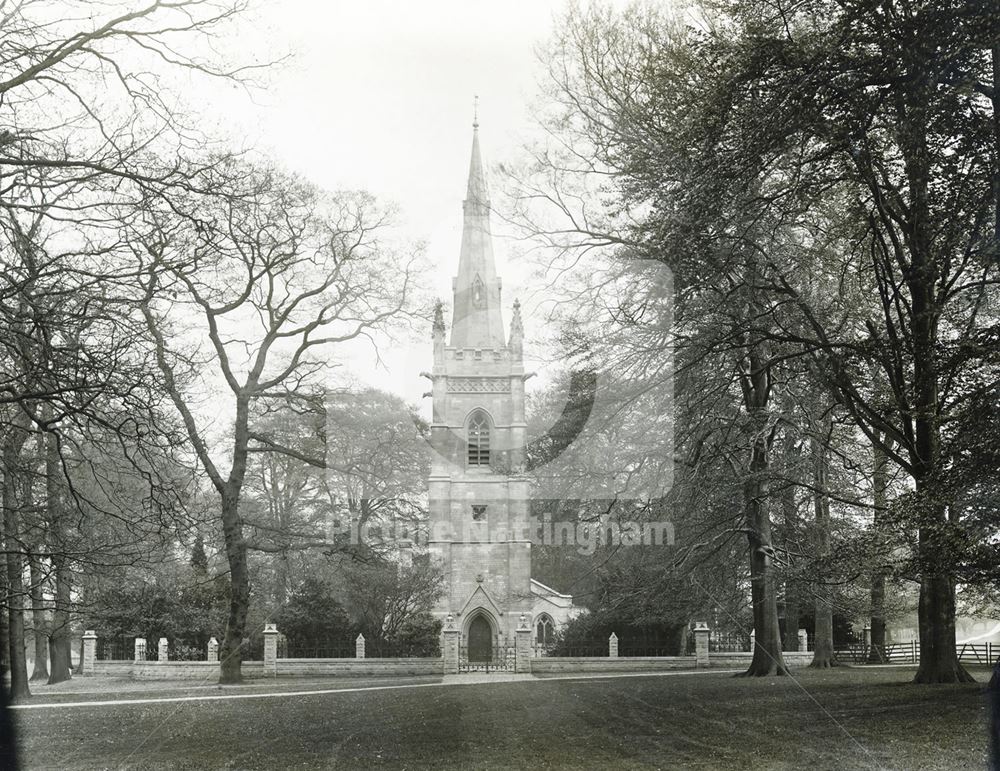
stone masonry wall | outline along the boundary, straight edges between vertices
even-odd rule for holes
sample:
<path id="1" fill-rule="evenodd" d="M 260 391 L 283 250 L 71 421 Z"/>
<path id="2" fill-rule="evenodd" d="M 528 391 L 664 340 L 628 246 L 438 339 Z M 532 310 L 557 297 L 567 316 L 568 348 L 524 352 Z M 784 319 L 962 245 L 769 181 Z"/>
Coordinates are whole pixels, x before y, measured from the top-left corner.
<path id="1" fill-rule="evenodd" d="M 213 682 L 218 679 L 219 669 L 219 662 L 187 661 L 165 662 L 130 662 L 96 661 L 93 674 L 115 677 L 128 678 L 138 680 L 203 680 Z M 249 679 L 263 677 L 263 661 L 250 661 L 242 663 L 242 674 Z"/>
<path id="2" fill-rule="evenodd" d="M 695 668 L 695 656 L 683 657 L 636 657 L 620 658 L 598 657 L 537 657 L 532 659 L 530 671 L 534 674 L 549 674 L 579 672 L 627 672 L 658 671 Z"/>
<path id="3" fill-rule="evenodd" d="M 662 671 L 680 669 L 695 669 L 696 660 L 694 656 L 681 656 L 679 657 L 537 657 L 532 659 L 531 670 L 533 674 L 548 674 L 578 672 L 627 672 Z M 748 653 L 711 653 L 709 659 L 709 666 L 713 668 L 748 668 L 753 654 Z M 788 667 L 807 667 L 813 656 L 813 652 L 785 652 L 783 656 Z"/>
<path id="4" fill-rule="evenodd" d="M 440 675 L 444 664 L 442 658 L 424 658 L 420 659 L 277 659 L 277 676 L 282 677 L 334 675 L 362 675 L 385 676 L 416 675 Z M 93 674 L 139 680 L 202 680 L 212 683 L 218 678 L 219 662 L 117 662 L 97 661 Z M 265 678 L 263 661 L 250 661 L 242 663 L 242 672 L 245 678 L 256 679 Z"/>

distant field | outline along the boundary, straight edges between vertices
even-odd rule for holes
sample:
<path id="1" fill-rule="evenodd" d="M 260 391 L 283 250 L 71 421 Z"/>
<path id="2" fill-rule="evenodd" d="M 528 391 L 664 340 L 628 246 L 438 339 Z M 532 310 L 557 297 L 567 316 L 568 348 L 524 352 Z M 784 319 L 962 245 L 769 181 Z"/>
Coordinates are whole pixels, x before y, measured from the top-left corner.
<path id="1" fill-rule="evenodd" d="M 549 679 L 526 682 L 393 689 L 364 692 L 250 699 L 28 710 L 16 713 L 23 761 L 26 768 L 325 768 L 382 767 L 545 768 L 854 769 L 970 769 L 984 766 L 986 716 L 981 684 L 957 686 L 913 686 L 911 669 L 844 669 L 796 672 L 796 679 L 737 679 L 721 674 L 582 680 Z M 177 697 L 181 692 L 128 691 L 121 698 Z M 341 687 L 338 680 L 301 685 L 301 690 Z M 71 699 L 41 696 L 32 703 Z M 192 695 L 212 694 L 199 688 Z"/>

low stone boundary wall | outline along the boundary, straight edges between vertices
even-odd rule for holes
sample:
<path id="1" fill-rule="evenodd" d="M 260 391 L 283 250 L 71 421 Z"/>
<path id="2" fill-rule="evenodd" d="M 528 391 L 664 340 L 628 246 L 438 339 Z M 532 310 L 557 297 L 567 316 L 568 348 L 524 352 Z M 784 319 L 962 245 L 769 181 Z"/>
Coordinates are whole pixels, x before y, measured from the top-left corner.
<path id="1" fill-rule="evenodd" d="M 457 673 L 460 668 L 459 632 L 450 613 L 442 631 L 442 656 L 426 658 L 366 658 L 366 645 L 362 634 L 355 639 L 355 658 L 278 658 L 279 632 L 274 624 L 267 623 L 263 631 L 264 644 L 262 661 L 243 661 L 242 672 L 247 679 L 283 677 L 324 676 L 394 676 L 435 675 Z M 655 671 L 715 668 L 747 668 L 752 660 L 750 652 L 710 652 L 710 628 L 700 621 L 694 627 L 694 656 L 677 656 L 619 657 L 619 638 L 613 632 L 608 639 L 608 656 L 585 657 L 533 656 L 531 641 L 533 631 L 522 613 L 516 630 L 515 671 L 523 673 L 651 672 Z M 169 646 L 166 638 L 159 638 L 156 661 L 146 659 L 147 641 L 143 638 L 134 639 L 135 660 L 131 661 L 105 661 L 96 659 L 98 635 L 91 630 L 83 635 L 84 651 L 80 669 L 83 675 L 93 674 L 141 680 L 193 680 L 211 682 L 219 676 L 218 642 L 212 637 L 207 644 L 206 661 L 168 661 Z M 784 652 L 785 663 L 790 667 L 807 666 L 813 658 L 812 652 Z"/>
<path id="2" fill-rule="evenodd" d="M 277 659 L 276 664 L 277 676 L 343 675 L 440 675 L 443 670 L 443 658 L 432 658 L 366 659 Z"/>
<path id="3" fill-rule="evenodd" d="M 201 680 L 212 682 L 218 679 L 220 664 L 216 661 L 209 662 L 193 661 L 135 662 L 96 661 L 93 670 L 95 675 L 126 678 L 138 680 Z M 246 661 L 242 663 L 243 676 L 249 678 L 260 678 L 264 676 L 263 661 Z"/>
<path id="4" fill-rule="evenodd" d="M 336 676 L 366 675 L 375 676 L 439 675 L 443 672 L 443 657 L 402 659 L 276 659 L 277 677 Z M 648 672 L 698 668 L 696 656 L 671 657 L 532 657 L 530 672 L 537 674 L 608 672 Z M 93 674 L 139 680 L 200 680 L 211 682 L 218 677 L 219 665 L 216 661 L 122 662 L 96 661 Z M 709 655 L 709 668 L 747 668 L 753 656 L 750 652 L 720 652 Z M 266 674 L 263 661 L 245 661 L 242 665 L 243 677 L 253 679 L 275 676 Z M 782 655 L 789 667 L 805 667 L 812 661 L 813 652 L 786 652 Z"/>
<path id="5" fill-rule="evenodd" d="M 576 672 L 625 672 L 658 671 L 677 669 L 694 669 L 696 665 L 696 656 L 666 657 L 560 657 L 536 657 L 531 660 L 531 673 L 536 674 L 546 674 Z"/>
<path id="6" fill-rule="evenodd" d="M 440 658 L 421 658 L 417 659 L 277 659 L 277 676 L 282 677 L 338 675 L 373 675 L 377 676 L 428 675 L 441 675 L 444 661 Z M 176 661 L 162 662 L 121 662 L 99 661 L 94 664 L 94 674 L 138 680 L 203 680 L 211 682 L 219 677 L 219 662 Z M 256 679 L 266 676 L 263 661 L 243 661 L 242 673 L 245 678 Z"/>
<path id="7" fill-rule="evenodd" d="M 754 655 L 750 652 L 712 652 L 709 658 L 710 667 L 739 668 L 748 668 Z M 782 655 L 785 663 L 789 667 L 801 667 L 808 666 L 814 655 L 812 651 L 784 651 Z"/>
<path id="8" fill-rule="evenodd" d="M 696 666 L 696 656 L 663 657 L 554 657 L 536 657 L 531 660 L 531 672 L 537 674 L 546 674 L 576 672 L 633 672 L 704 668 Z M 748 652 L 710 653 L 708 667 L 713 668 L 747 668 L 752 660 L 752 654 Z M 788 667 L 805 667 L 812 661 L 813 652 L 784 652 L 783 657 Z"/>

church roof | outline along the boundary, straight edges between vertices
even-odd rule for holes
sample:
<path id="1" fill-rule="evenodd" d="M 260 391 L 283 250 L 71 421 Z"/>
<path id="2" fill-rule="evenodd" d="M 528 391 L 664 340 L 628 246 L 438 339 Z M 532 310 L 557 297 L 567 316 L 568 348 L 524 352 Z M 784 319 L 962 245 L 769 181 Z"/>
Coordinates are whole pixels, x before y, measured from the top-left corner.
<path id="1" fill-rule="evenodd" d="M 530 581 L 532 593 L 542 596 L 549 595 L 572 600 L 572 595 L 563 594 L 533 578 Z"/>

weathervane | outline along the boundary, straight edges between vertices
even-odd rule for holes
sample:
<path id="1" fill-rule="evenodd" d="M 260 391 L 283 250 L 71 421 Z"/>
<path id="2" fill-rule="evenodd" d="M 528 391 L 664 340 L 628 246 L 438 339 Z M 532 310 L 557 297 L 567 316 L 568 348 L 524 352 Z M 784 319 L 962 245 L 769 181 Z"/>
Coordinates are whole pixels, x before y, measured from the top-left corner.
<path id="1" fill-rule="evenodd" d="M 477 129 L 479 125 L 478 122 L 478 107 L 479 99 L 478 95 L 474 95 L 474 118 L 473 127 Z"/>

